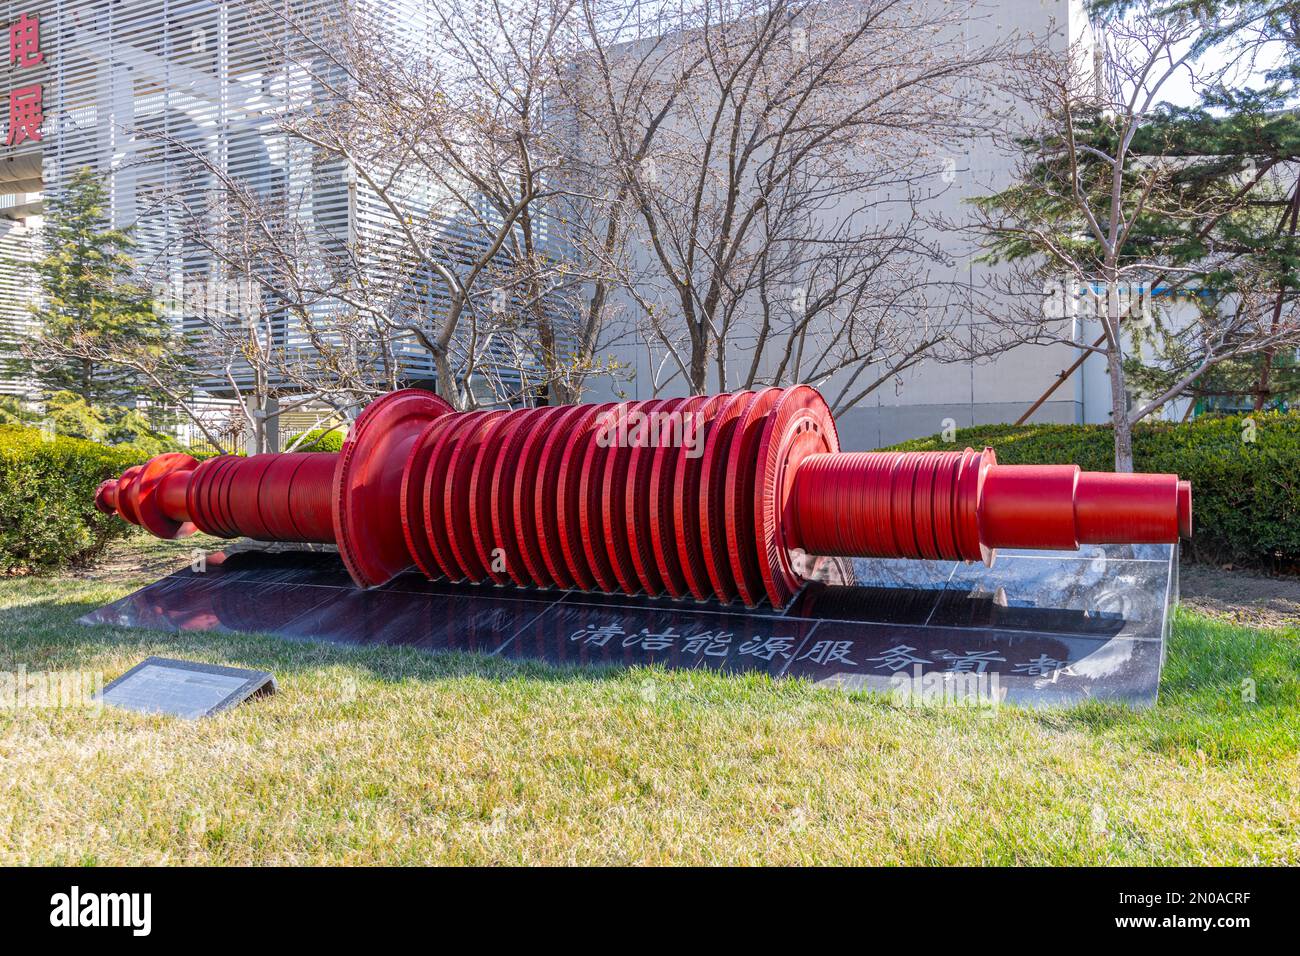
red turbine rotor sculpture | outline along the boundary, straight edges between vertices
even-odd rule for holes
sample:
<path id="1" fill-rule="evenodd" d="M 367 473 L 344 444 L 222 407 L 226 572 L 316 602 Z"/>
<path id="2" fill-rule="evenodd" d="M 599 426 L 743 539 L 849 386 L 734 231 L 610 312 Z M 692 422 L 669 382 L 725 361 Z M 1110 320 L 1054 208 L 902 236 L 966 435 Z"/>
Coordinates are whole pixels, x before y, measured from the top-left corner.
<path id="1" fill-rule="evenodd" d="M 991 561 L 994 548 L 1075 549 L 1085 543 L 1170 543 L 1191 535 L 1191 488 L 1175 475 L 1084 473 L 1075 465 L 999 466 L 992 451 L 842 453 L 830 410 L 816 389 L 803 385 L 709 397 L 458 414 L 432 392 L 407 388 L 379 398 L 359 417 L 340 453 L 292 453 L 218 457 L 199 462 L 185 454 L 163 454 L 99 486 L 94 504 L 163 538 L 180 538 L 199 530 L 218 536 L 337 544 L 352 577 L 360 587 L 376 587 L 414 565 L 430 577 L 651 594 L 783 605 L 799 590 L 806 556 L 860 556 Z"/>

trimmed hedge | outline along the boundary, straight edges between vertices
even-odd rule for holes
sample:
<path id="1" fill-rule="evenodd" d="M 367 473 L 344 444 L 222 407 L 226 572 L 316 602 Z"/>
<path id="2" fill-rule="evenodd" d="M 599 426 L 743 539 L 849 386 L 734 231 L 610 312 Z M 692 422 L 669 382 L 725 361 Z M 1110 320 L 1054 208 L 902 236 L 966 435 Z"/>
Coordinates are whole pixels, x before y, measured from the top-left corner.
<path id="1" fill-rule="evenodd" d="M 1193 482 L 1194 537 L 1187 551 L 1199 560 L 1278 565 L 1300 562 L 1300 412 L 1201 418 L 1185 423 L 1154 422 L 1138 424 L 1133 435 L 1135 471 L 1174 473 Z M 1000 462 L 1008 464 L 1076 463 L 1085 470 L 1113 471 L 1113 437 L 1108 425 L 990 425 L 957 430 L 954 442 L 944 442 L 940 434 L 891 446 L 896 450 L 948 450 L 965 447 L 994 447 Z"/>
<path id="2" fill-rule="evenodd" d="M 148 458 L 147 452 L 127 445 L 110 446 L 68 437 L 47 438 L 40 430 L 17 426 L 0 426 L 0 573 L 48 570 L 83 562 L 101 553 L 111 540 L 125 537 L 133 527 L 113 516 L 102 515 L 93 508 L 93 495 L 99 483 Z"/>
<path id="3" fill-rule="evenodd" d="M 344 430 L 340 429 L 329 430 L 318 428 L 302 433 L 293 434 L 281 442 L 281 448 L 287 449 L 301 436 L 302 442 L 293 450 L 301 452 L 337 452 L 341 451 L 345 436 Z"/>

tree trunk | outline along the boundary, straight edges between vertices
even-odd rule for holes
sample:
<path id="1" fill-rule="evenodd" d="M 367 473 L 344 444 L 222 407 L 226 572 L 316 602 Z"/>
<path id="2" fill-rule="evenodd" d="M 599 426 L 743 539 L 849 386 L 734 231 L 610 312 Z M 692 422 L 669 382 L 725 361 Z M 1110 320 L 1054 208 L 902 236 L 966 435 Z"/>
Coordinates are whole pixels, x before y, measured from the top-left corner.
<path id="1" fill-rule="evenodd" d="M 1263 351 L 1261 374 L 1257 383 L 1253 411 L 1261 412 L 1271 395 L 1269 386 L 1275 350 L 1271 345 Z M 1287 228 L 1287 236 L 1294 237 L 1300 222 L 1300 184 L 1293 189 L 1286 215 L 1283 220 Z M 1279 281 L 1279 287 L 1272 312 L 1270 333 L 1276 335 L 1287 289 L 1284 276 Z"/>
<path id="2" fill-rule="evenodd" d="M 691 395 L 702 395 L 707 394 L 707 333 L 692 322 L 691 329 L 691 345 L 690 378 L 689 386 Z"/>
<path id="3" fill-rule="evenodd" d="M 461 389 L 456 384 L 451 364 L 445 353 L 434 352 L 433 356 L 435 368 L 436 389 L 437 393 L 459 411 L 465 411 Z"/>
<path id="4" fill-rule="evenodd" d="M 1112 344 L 1107 353 L 1112 401 L 1112 421 L 1114 438 L 1115 472 L 1133 472 L 1132 439 L 1132 432 L 1128 414 L 1126 387 L 1122 352 L 1117 344 Z"/>
<path id="5" fill-rule="evenodd" d="M 264 451 L 277 454 L 281 450 L 279 420 L 280 411 L 278 397 L 268 395 L 265 399 L 263 405 L 263 438 L 262 442 Z"/>
<path id="6" fill-rule="evenodd" d="M 1273 358 L 1273 348 L 1268 348 L 1263 351 L 1261 372 L 1256 386 L 1254 401 L 1252 407 L 1255 412 L 1262 411 L 1270 395 L 1270 381 Z"/>

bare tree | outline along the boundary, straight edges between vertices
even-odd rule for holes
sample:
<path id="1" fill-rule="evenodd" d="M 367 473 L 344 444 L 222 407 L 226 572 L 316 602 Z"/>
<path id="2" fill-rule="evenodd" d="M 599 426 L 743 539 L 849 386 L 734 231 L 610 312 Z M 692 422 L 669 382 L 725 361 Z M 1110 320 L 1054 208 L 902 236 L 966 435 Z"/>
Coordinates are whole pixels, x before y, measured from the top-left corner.
<path id="1" fill-rule="evenodd" d="M 917 4 L 892 0 L 677 0 L 656 6 L 659 16 L 645 21 L 638 5 L 581 0 L 588 48 L 581 55 L 572 107 L 580 119 L 588 162 L 606 168 L 606 231 L 588 229 L 588 236 L 609 238 L 588 257 L 603 262 L 643 317 L 645 335 L 662 354 L 669 379 L 680 377 L 695 394 L 709 389 L 710 371 L 718 389 L 792 381 L 839 382 L 837 405 L 850 405 L 902 370 L 957 343 L 951 332 L 959 319 L 947 283 L 931 274 L 945 259 L 918 212 L 934 195 L 946 145 L 988 131 L 995 114 L 978 81 L 1013 56 L 1013 39 L 969 50 L 962 30 L 977 13 L 973 3 Z"/>
<path id="2" fill-rule="evenodd" d="M 578 400 L 589 377 L 613 367 L 600 358 L 614 305 L 604 279 L 582 268 L 583 224 L 605 223 L 590 210 L 604 202 L 587 183 L 592 170 L 574 162 L 572 115 L 556 109 L 558 87 L 571 82 L 576 31 L 571 0 L 502 0 L 486 8 L 444 0 L 429 0 L 427 30 L 386 31 L 370 4 L 345 4 L 329 22 L 297 18 L 276 2 L 255 2 L 248 15 L 264 26 L 265 73 L 279 98 L 258 135 L 271 136 L 284 162 L 255 182 L 246 181 L 211 143 L 148 129 L 130 131 L 147 142 L 135 163 L 167 163 L 184 171 L 177 188 L 148 197 L 180 225 L 180 235 L 141 270 L 154 284 L 171 290 L 172 310 L 185 327 L 190 392 L 234 396 L 253 451 L 273 449 L 279 416 L 302 407 L 320 410 L 322 416 L 348 418 L 377 393 L 428 377 L 455 406 Z M 219 449 L 227 426 L 211 421 L 210 405 L 180 393 L 169 396 Z M 350 202 L 350 219 L 322 222 L 321 204 Z M 160 355 L 156 374 L 179 356 Z"/>
<path id="3" fill-rule="evenodd" d="M 180 227 L 176 245 L 183 249 L 181 282 L 176 282 L 177 250 L 165 246 L 154 259 L 139 264 L 183 333 L 189 388 L 197 394 L 233 399 L 238 429 L 225 422 L 218 431 L 242 433 L 251 452 L 278 451 L 279 416 L 308 408 L 317 412 L 319 423 L 349 419 L 372 398 L 399 385 L 398 340 L 386 320 L 393 302 L 406 295 L 407 283 L 390 272 L 364 267 L 368 250 L 362 241 L 341 241 L 312 217 L 313 183 L 275 176 L 254 185 L 237 177 L 210 152 L 182 139 L 149 132 L 151 150 L 181 172 L 180 181 L 208 183 L 204 190 L 160 194 L 157 204 L 169 208 Z M 219 451 L 222 445 L 205 423 L 213 417 L 212 403 L 191 400 L 179 406 Z"/>
<path id="4" fill-rule="evenodd" d="M 292 136 L 343 162 L 391 226 L 386 248 L 374 252 L 386 269 L 407 277 L 411 295 L 387 316 L 395 334 L 417 342 L 433 360 L 438 391 L 460 408 L 484 400 L 472 387 L 481 382 L 493 402 L 573 400 L 590 370 L 604 322 L 580 319 L 583 276 L 561 218 L 570 192 L 581 185 L 568 130 L 553 106 L 572 62 L 572 0 L 503 0 L 484 7 L 447 0 L 430 0 L 431 31 L 412 47 L 386 38 L 362 6 L 348 11 L 331 44 L 317 44 L 303 63 L 326 93 L 322 107 L 293 118 L 286 126 Z M 301 36 L 313 36 L 311 25 L 298 24 Z"/>
<path id="5" fill-rule="evenodd" d="M 290 174 L 270 193 L 250 188 L 220 164 L 220 153 L 166 141 L 213 184 L 203 202 L 182 202 L 187 240 L 215 265 L 196 279 L 255 288 L 238 317 L 226 307 L 187 309 L 192 340 L 207 364 L 204 375 L 244 394 L 251 427 L 292 403 L 347 411 L 427 362 L 440 392 L 456 406 L 577 400 L 590 376 L 618 370 L 603 354 L 623 328 L 613 320 L 630 306 L 668 371 L 695 392 L 800 380 L 834 384 L 836 407 L 849 405 L 920 360 L 965 355 L 944 256 L 918 211 L 937 193 L 944 145 L 987 132 L 995 118 L 980 81 L 1009 62 L 1012 39 L 969 52 L 963 31 L 976 14 L 975 1 L 927 5 L 894 0 L 667 0 L 666 18 L 639 22 L 642 4 L 594 0 L 499 0 L 487 6 L 430 0 L 431 29 L 413 38 L 382 29 L 364 3 L 325 23 L 288 19 L 280 4 L 262 4 L 286 90 L 310 88 L 310 97 L 279 114 L 275 126 L 298 158 L 346 183 L 363 229 L 344 236 L 312 224 L 305 187 Z"/>

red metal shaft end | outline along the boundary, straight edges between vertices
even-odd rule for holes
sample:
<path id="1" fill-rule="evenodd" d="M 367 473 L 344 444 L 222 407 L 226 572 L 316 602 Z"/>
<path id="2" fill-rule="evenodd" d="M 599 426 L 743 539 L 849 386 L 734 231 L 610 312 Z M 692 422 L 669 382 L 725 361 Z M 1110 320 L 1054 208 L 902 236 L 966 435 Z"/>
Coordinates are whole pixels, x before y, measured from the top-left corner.
<path id="1" fill-rule="evenodd" d="M 808 456 L 799 466 L 787 506 L 787 545 L 818 555 L 873 556 L 986 560 L 995 548 L 1076 549 L 1082 544 L 1123 543 L 1172 543 L 1192 533 L 1191 484 L 1168 474 L 1117 474 L 1081 471 L 1077 465 L 998 465 L 991 448 L 978 455 L 969 449 L 959 453 L 850 453 Z"/>
<path id="2" fill-rule="evenodd" d="M 218 456 L 199 463 L 187 455 L 172 454 L 157 456 L 138 469 L 129 469 L 120 479 L 103 482 L 97 491 L 94 505 L 103 512 L 116 513 L 162 538 L 181 538 L 198 531 L 222 537 L 252 537 L 260 540 L 332 543 L 335 539 L 331 517 L 332 484 L 338 453 L 287 453 L 249 456 Z"/>

